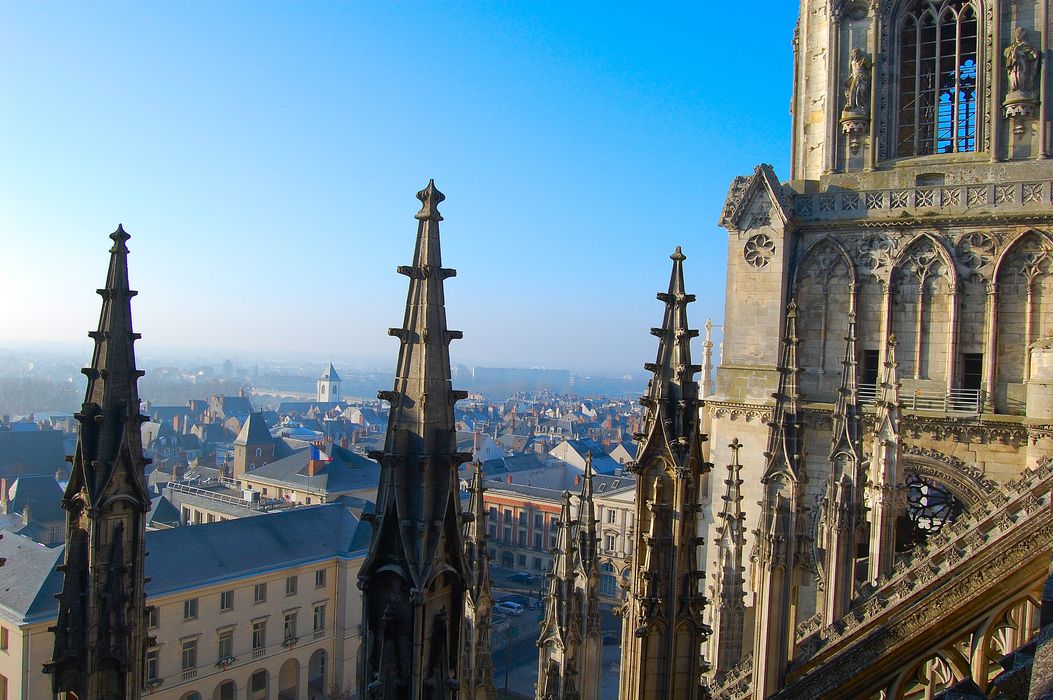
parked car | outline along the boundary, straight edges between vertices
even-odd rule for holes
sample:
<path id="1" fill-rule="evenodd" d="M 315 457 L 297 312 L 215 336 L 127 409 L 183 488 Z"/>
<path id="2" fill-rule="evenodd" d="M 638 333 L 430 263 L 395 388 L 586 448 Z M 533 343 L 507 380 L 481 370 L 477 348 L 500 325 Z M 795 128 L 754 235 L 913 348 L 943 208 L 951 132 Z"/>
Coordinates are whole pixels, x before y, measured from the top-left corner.
<path id="1" fill-rule="evenodd" d="M 509 601 L 505 601 L 495 605 L 494 610 L 501 613 L 516 616 L 520 615 L 524 612 L 524 607 L 517 603 Z"/>
<path id="2" fill-rule="evenodd" d="M 530 599 L 526 596 L 519 594 L 509 594 L 500 597 L 495 600 L 495 603 L 512 602 L 522 606 L 528 606 Z"/>
<path id="3" fill-rule="evenodd" d="M 507 575 L 507 580 L 514 582 L 528 584 L 534 582 L 535 576 L 527 572 L 512 572 Z"/>

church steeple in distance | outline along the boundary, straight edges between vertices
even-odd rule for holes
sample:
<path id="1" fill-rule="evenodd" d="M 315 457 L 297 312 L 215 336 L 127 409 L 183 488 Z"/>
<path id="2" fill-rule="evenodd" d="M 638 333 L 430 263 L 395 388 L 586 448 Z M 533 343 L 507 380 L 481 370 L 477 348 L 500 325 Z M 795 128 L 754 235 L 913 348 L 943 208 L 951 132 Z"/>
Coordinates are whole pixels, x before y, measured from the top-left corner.
<path id="1" fill-rule="evenodd" d="M 361 697 L 376 700 L 434 700 L 456 697 L 464 645 L 461 633 L 468 574 L 463 545 L 458 466 L 472 457 L 456 451 L 454 403 L 468 394 L 451 389 L 449 343 L 463 334 L 447 329 L 443 282 L 457 273 L 442 266 L 439 233 L 440 214 L 437 207 L 445 198 L 432 181 L 416 196 L 421 202 L 413 263 L 397 270 L 410 279 L 403 325 L 388 332 L 401 341 L 393 389 L 377 395 L 391 404 L 384 450 L 370 455 L 382 465 L 376 509 L 368 518 L 374 526 L 370 546 L 358 580 L 363 592 L 364 652 Z"/>
<path id="2" fill-rule="evenodd" d="M 145 639 L 145 597 L 144 593 L 145 517 L 150 505 L 144 472 L 149 461 L 143 457 L 140 426 L 147 419 L 140 414 L 137 381 L 144 373 L 136 368 L 133 343 L 141 337 L 133 331 L 130 300 L 137 294 L 129 288 L 127 234 L 121 226 L 109 236 L 113 242 L 105 288 L 98 290 L 103 302 L 97 331 L 89 333 L 95 344 L 91 365 L 83 370 L 88 382 L 82 409 L 75 416 L 79 426 L 70 479 L 61 504 L 68 514 L 64 559 L 60 567 L 64 580 L 60 595 L 52 661 L 45 665 L 55 693 L 68 692 L 84 698 L 139 698 Z"/>

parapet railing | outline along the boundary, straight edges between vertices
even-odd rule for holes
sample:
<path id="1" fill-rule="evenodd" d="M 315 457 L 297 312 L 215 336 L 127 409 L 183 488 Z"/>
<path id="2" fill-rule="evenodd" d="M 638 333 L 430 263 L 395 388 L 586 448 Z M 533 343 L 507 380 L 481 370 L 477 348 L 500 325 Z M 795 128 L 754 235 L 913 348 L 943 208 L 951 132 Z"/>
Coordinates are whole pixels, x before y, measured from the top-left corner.
<path id="1" fill-rule="evenodd" d="M 818 221 L 848 219 L 889 219 L 916 216 L 950 215 L 967 216 L 983 214 L 1021 212 L 1048 208 L 1053 198 L 1053 180 L 1038 180 L 1004 183 L 951 184 L 861 191 L 855 190 L 833 190 L 820 193 L 795 195 L 793 199 L 795 213 L 801 221 Z"/>
<path id="2" fill-rule="evenodd" d="M 927 391 L 916 389 L 912 391 L 901 391 L 899 396 L 900 406 L 905 410 L 920 410 L 975 414 L 982 413 L 986 394 L 983 389 L 959 389 L 955 388 L 945 392 Z M 877 402 L 878 387 L 873 384 L 858 385 L 857 394 L 860 404 L 871 405 Z"/>
<path id="3" fill-rule="evenodd" d="M 219 493 L 211 490 L 203 489 L 179 482 L 169 482 L 166 488 L 174 491 L 208 499 L 217 502 L 249 509 L 252 510 L 263 510 L 259 501 L 251 501 L 227 494 Z"/>

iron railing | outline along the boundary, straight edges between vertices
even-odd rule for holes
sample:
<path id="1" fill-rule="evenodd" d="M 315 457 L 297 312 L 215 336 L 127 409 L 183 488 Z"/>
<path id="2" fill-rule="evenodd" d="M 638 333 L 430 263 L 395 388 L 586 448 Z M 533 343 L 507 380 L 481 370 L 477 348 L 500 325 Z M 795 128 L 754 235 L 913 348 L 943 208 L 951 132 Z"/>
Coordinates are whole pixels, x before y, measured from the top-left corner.
<path id="1" fill-rule="evenodd" d="M 901 391 L 899 397 L 902 408 L 906 410 L 918 410 L 978 414 L 983 412 L 986 393 L 983 389 L 962 389 L 954 388 L 945 392 L 929 391 L 918 389 Z M 871 405 L 877 402 L 878 388 L 876 384 L 863 384 L 858 386 L 857 394 L 860 404 Z"/>

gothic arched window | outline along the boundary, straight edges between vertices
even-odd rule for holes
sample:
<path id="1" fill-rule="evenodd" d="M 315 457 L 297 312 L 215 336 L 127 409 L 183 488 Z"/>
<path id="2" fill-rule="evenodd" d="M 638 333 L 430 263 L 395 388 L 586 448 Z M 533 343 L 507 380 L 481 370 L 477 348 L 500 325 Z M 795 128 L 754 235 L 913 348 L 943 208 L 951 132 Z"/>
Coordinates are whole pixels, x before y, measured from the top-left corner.
<path id="1" fill-rule="evenodd" d="M 978 13 L 974 0 L 917 0 L 906 5 L 899 19 L 898 43 L 898 118 L 896 142 L 896 156 L 918 156 L 942 153 L 973 152 L 977 150 Z"/>

